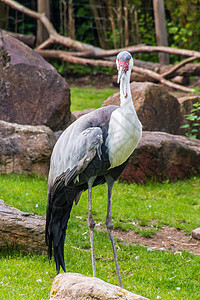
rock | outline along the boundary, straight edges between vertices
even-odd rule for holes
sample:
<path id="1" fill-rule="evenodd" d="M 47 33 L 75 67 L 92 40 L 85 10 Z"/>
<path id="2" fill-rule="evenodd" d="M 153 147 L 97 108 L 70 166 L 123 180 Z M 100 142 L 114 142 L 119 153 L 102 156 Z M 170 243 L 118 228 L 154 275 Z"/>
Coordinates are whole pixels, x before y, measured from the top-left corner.
<path id="1" fill-rule="evenodd" d="M 186 177 L 193 176 L 196 174 L 200 174 L 200 141 L 195 139 L 189 138 L 183 136 L 173 135 L 161 132 L 152 132 L 144 131 L 140 143 L 131 156 L 127 165 L 120 177 L 121 181 L 144 183 L 149 179 L 153 179 L 163 181 L 168 179 L 171 180 L 182 179 Z"/>
<path id="2" fill-rule="evenodd" d="M 191 114 L 191 110 L 195 108 L 194 107 L 193 105 L 196 103 L 200 103 L 200 96 L 198 95 L 192 96 L 194 95 L 188 95 L 180 98 L 178 98 L 178 100 L 181 106 L 181 110 L 184 120 L 183 118 L 183 123 L 186 124 L 188 124 L 188 122 L 191 126 L 192 128 L 192 122 L 187 120 L 186 114 L 187 115 Z M 198 130 L 197 134 L 196 132 L 196 136 L 199 140 L 200 138 L 200 130 Z M 200 120 L 196 120 L 193 122 L 198 123 L 199 123 L 199 127 L 196 127 L 196 129 L 199 129 L 200 127 Z M 200 111 L 199 111 L 196 113 L 199 118 L 200 116 Z M 185 129 L 184 131 L 185 133 L 188 132 L 188 129 Z"/>
<path id="3" fill-rule="evenodd" d="M 53 147 L 56 141 L 56 137 L 49 127 L 43 126 L 20 125 L 15 123 L 11 123 L 0 121 L 0 173 L 10 173 L 14 172 L 19 173 L 24 172 L 28 174 L 35 173 L 42 174 L 46 176 L 48 175 L 50 158 Z"/>
<path id="4" fill-rule="evenodd" d="M 178 98 L 178 100 L 181 106 L 180 106 L 182 114 L 184 115 L 187 114 L 187 115 L 190 114 L 191 110 L 194 108 L 193 105 L 194 104 L 198 102 L 200 102 L 200 96 L 198 95 L 189 95 L 182 97 Z"/>
<path id="5" fill-rule="evenodd" d="M 192 231 L 192 238 L 194 238 L 200 240 L 200 228 L 196 228 L 196 229 Z"/>
<path id="6" fill-rule="evenodd" d="M 0 248 L 8 247 L 6 246 L 10 245 L 13 247 L 14 243 L 23 248 L 25 252 L 47 253 L 47 247 L 45 243 L 45 218 L 41 216 L 30 213 L 23 212 L 11 206 L 6 204 L 3 200 L 0 200 Z"/>
<path id="7" fill-rule="evenodd" d="M 77 273 L 63 273 L 56 276 L 53 283 L 50 295 L 50 300 L 56 299 L 75 300 L 99 299 L 100 300 L 118 300 L 116 299 L 125 300 L 148 300 L 147 298 L 134 294 L 126 290 L 114 285 L 107 283 L 100 279 L 92 277 L 88 277 Z"/>
<path id="8" fill-rule="evenodd" d="M 71 114 L 75 117 L 75 119 L 81 118 L 80 117 L 91 112 L 95 110 L 94 108 L 90 108 L 86 109 L 82 111 L 75 111 Z"/>
<path id="9" fill-rule="evenodd" d="M 3 37 L 4 43 L 3 43 L 0 34 L 0 98 L 1 102 L 0 109 L 0 119 L 9 122 L 32 125 L 45 125 L 56 131 L 66 128 L 71 122 L 70 103 L 70 93 L 68 85 L 65 81 L 49 63 L 45 61 L 42 57 L 20 41 L 4 33 Z"/>
<path id="10" fill-rule="evenodd" d="M 174 134 L 181 134 L 183 130 L 182 131 L 181 127 L 183 123 L 183 118 L 182 114 L 180 110 L 180 104 L 177 99 L 163 90 L 160 86 L 153 83 L 147 82 L 132 82 L 130 86 L 133 100 L 137 114 L 143 126 L 143 130 L 154 131 L 160 131 L 169 133 Z M 120 105 L 120 94 L 116 93 L 108 98 L 103 104 L 102 106 L 113 105 Z"/>

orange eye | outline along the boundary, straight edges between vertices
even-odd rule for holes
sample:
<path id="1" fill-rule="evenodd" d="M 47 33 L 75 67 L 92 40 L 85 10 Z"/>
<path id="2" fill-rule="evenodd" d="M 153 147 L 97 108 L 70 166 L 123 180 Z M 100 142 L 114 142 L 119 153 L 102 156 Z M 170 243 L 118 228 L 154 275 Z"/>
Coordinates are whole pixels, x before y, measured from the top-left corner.
<path id="1" fill-rule="evenodd" d="M 117 62 L 119 62 L 119 59 L 117 59 Z"/>
<path id="2" fill-rule="evenodd" d="M 130 58 L 128 58 L 127 61 L 128 63 L 130 60 Z"/>

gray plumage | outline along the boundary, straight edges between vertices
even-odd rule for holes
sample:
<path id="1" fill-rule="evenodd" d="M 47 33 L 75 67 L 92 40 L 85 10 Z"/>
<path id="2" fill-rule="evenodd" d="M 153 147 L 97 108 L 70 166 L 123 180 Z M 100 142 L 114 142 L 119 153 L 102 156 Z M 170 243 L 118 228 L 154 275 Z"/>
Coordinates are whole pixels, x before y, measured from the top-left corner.
<path id="1" fill-rule="evenodd" d="M 121 101 L 121 106 L 109 106 L 101 108 L 81 117 L 67 128 L 60 137 L 57 142 L 52 153 L 48 184 L 47 216 L 46 219 L 46 242 L 48 246 L 48 252 L 51 260 L 53 247 L 54 251 L 54 257 L 58 274 L 61 266 L 65 272 L 64 253 L 64 244 L 67 226 L 71 211 L 74 201 L 77 205 L 83 190 L 89 189 L 88 200 L 89 209 L 88 218 L 88 222 L 90 233 L 92 256 L 93 276 L 96 276 L 93 239 L 93 231 L 95 224 L 92 216 L 91 187 L 107 182 L 108 186 L 108 209 L 106 223 L 113 249 L 119 282 L 122 287 L 122 285 L 112 231 L 113 227 L 111 216 L 111 201 L 112 189 L 114 182 L 118 177 L 126 166 L 129 156 L 137 145 L 141 136 L 141 124 L 138 119 L 132 102 L 129 85 L 130 75 L 131 69 L 133 64 L 131 55 L 127 52 L 122 52 L 117 57 L 117 65 L 119 73 Z"/>

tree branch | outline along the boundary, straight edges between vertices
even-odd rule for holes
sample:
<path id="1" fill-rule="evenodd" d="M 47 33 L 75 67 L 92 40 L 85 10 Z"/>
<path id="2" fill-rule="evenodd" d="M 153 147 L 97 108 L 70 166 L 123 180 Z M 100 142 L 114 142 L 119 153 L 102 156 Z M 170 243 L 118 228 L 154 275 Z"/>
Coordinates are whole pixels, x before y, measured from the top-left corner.
<path id="1" fill-rule="evenodd" d="M 104 50 L 100 48 L 89 45 L 58 34 L 53 25 L 45 15 L 45 14 L 36 12 L 29 9 L 15 1 L 11 0 L 0 0 L 15 9 L 36 19 L 40 20 L 47 30 L 50 37 L 35 50 L 45 57 L 58 58 L 70 63 L 86 65 L 99 66 L 114 67 L 115 63 L 113 61 L 99 60 L 91 60 L 86 57 L 95 58 L 100 58 L 112 56 L 116 56 L 120 51 L 126 50 L 132 53 L 149 52 L 163 52 L 180 55 L 189 56 L 190 58 L 182 62 L 168 71 L 162 74 L 157 73 L 144 68 L 140 68 L 136 66 L 132 67 L 134 71 L 141 74 L 145 74 L 158 81 L 168 86 L 188 92 L 192 92 L 195 90 L 173 83 L 163 77 L 172 77 L 173 73 L 188 62 L 200 57 L 200 52 L 196 51 L 159 46 L 147 46 L 143 45 L 131 46 L 119 49 L 109 50 Z M 53 43 L 58 43 L 70 48 L 74 49 L 80 52 L 76 54 L 63 51 L 41 50 Z M 82 55 L 79 53 L 83 51 Z"/>
<path id="2" fill-rule="evenodd" d="M 11 0 L 0 0 L 5 3 L 11 7 L 21 12 L 39 20 L 40 20 L 47 30 L 51 41 L 61 44 L 69 48 L 71 48 L 75 49 L 79 51 L 85 51 L 92 50 L 96 52 L 102 51 L 101 50 L 101 48 L 94 47 L 91 45 L 86 44 L 72 39 L 68 37 L 65 37 L 59 34 L 58 34 L 53 25 L 45 15 L 46 14 L 36 12 L 30 9 L 29 9 L 15 1 Z"/>
<path id="3" fill-rule="evenodd" d="M 113 67 L 115 66 L 115 62 L 102 60 L 93 60 L 81 57 L 77 57 L 81 55 L 82 57 L 81 53 L 72 53 L 64 51 L 58 50 L 36 50 L 37 54 L 38 53 L 45 58 L 54 58 L 61 59 L 66 62 L 68 62 L 74 64 L 78 64 L 88 66 L 94 66 L 109 67 Z M 87 51 L 86 54 L 87 56 Z"/>
<path id="4" fill-rule="evenodd" d="M 68 37 L 65 37 L 57 33 L 53 25 L 45 15 L 34 11 L 29 9 L 15 1 L 11 0 L 0 0 L 15 9 L 34 18 L 39 19 L 43 24 L 46 28 L 52 41 L 59 43 L 69 48 L 75 49 L 79 51 L 86 51 L 91 50 L 90 56 L 93 51 L 93 58 L 98 58 L 111 56 L 115 56 L 121 51 L 127 50 L 131 53 L 150 52 L 162 52 L 179 55 L 192 57 L 196 57 L 200 58 L 200 52 L 191 50 L 174 48 L 161 46 L 147 46 L 143 45 L 131 46 L 119 49 L 107 50 L 103 50 L 103 49 L 74 40 Z"/>
<path id="5" fill-rule="evenodd" d="M 186 59 L 179 63 L 173 67 L 168 71 L 161 74 L 162 77 L 165 78 L 163 77 L 167 78 L 171 78 L 175 76 L 172 75 L 179 69 L 183 66 L 190 62 L 191 62 L 197 59 L 196 57 L 190 57 Z"/>
<path id="6" fill-rule="evenodd" d="M 172 82 L 168 80 L 163 78 L 162 75 L 158 74 L 154 72 L 143 68 L 138 68 L 140 67 L 133 66 L 133 71 L 136 71 L 134 72 L 145 74 L 153 78 L 159 82 L 170 87 L 181 90 L 185 92 L 194 92 L 194 89 L 189 88 L 182 86 L 178 84 L 172 83 Z"/>
<path id="7" fill-rule="evenodd" d="M 145 52 L 143 53 L 150 52 L 163 52 L 171 54 L 177 54 L 177 55 L 193 57 L 200 58 L 200 52 L 191 50 L 184 49 L 180 49 L 162 46 L 151 46 L 141 45 L 137 45 L 135 46 L 130 46 L 118 49 L 107 50 L 103 50 L 100 52 L 95 54 L 95 57 L 98 58 L 102 57 L 115 56 L 121 51 L 127 51 L 131 53 L 138 53 Z"/>

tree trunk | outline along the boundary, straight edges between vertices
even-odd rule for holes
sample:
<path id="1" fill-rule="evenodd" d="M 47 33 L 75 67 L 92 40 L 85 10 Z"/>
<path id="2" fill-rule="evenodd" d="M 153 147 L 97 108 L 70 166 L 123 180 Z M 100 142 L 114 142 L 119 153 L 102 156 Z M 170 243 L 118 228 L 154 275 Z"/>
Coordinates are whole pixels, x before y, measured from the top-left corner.
<path id="1" fill-rule="evenodd" d="M 7 30 L 8 29 L 9 17 L 9 6 L 8 6 L 4 3 L 0 2 L 0 28 L 3 28 Z"/>
<path id="2" fill-rule="evenodd" d="M 37 25 L 37 45 L 39 45 L 43 42 L 48 38 L 48 33 L 46 29 L 42 23 L 38 20 Z M 49 19 L 50 17 L 50 0 L 38 0 L 38 12 L 40 13 L 44 13 Z"/>
<path id="3" fill-rule="evenodd" d="M 124 36 L 125 34 L 124 41 L 124 45 L 125 47 L 129 45 L 129 26 L 128 11 L 129 7 L 128 9 L 128 0 L 125 0 L 124 9 Z"/>
<path id="4" fill-rule="evenodd" d="M 115 25 L 113 10 L 111 5 L 111 1 L 109 0 L 107 2 L 109 17 L 110 22 L 112 30 L 113 40 L 113 44 L 114 48 L 117 48 L 116 30 Z"/>
<path id="5" fill-rule="evenodd" d="M 68 20 L 69 36 L 70 38 L 75 39 L 75 20 L 73 10 L 73 5 L 72 0 L 69 0 L 68 7 Z"/>
<path id="6" fill-rule="evenodd" d="M 19 210 L 11 206 L 6 204 L 3 200 L 0 200 L 0 248 L 4 248 L 8 246 L 12 246 L 16 244 L 26 252 L 47 253 L 47 247 L 45 243 L 45 218 L 31 213 L 26 213 Z"/>
<path id="7" fill-rule="evenodd" d="M 165 13 L 164 4 L 163 0 L 153 0 L 154 15 L 155 23 L 155 27 L 157 43 L 158 46 L 168 46 L 167 33 L 166 26 Z M 159 53 L 159 60 L 160 64 L 169 64 L 169 55 L 165 53 Z"/>

